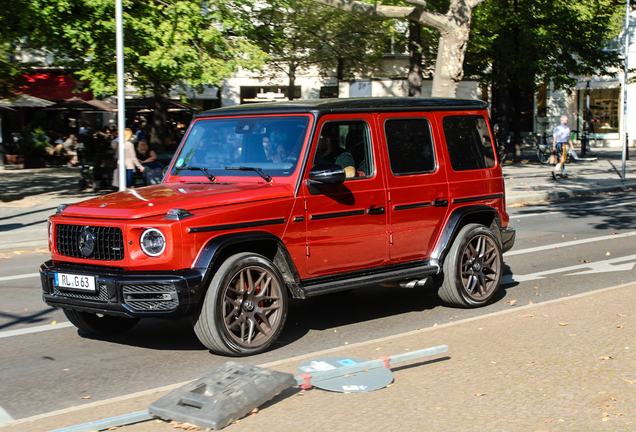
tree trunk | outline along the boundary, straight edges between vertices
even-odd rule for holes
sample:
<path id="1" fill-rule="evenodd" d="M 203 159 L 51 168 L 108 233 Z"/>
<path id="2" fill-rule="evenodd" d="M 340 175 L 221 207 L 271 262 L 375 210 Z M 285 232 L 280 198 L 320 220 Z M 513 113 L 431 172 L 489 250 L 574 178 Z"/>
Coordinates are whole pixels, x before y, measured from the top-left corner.
<path id="1" fill-rule="evenodd" d="M 294 92 L 296 73 L 295 75 L 296 70 L 296 66 L 293 62 L 289 66 L 289 72 L 288 77 L 289 75 L 288 90 L 288 100 L 290 101 L 294 100 L 295 94 L 295 90 Z"/>
<path id="2" fill-rule="evenodd" d="M 337 80 L 340 81 L 344 79 L 344 59 L 342 58 L 338 58 L 337 75 Z"/>
<path id="3" fill-rule="evenodd" d="M 514 132 L 514 156 L 513 158 L 514 162 L 520 162 L 521 158 L 521 105 L 522 107 L 521 92 L 518 85 L 512 84 L 510 89 L 512 114 L 512 124 Z"/>
<path id="4" fill-rule="evenodd" d="M 151 147 L 158 150 L 163 150 L 166 136 L 167 109 L 168 111 L 167 96 L 167 90 L 162 86 L 156 86 L 153 94 L 154 98 L 154 108 L 151 135 Z"/>
<path id="5" fill-rule="evenodd" d="M 432 97 L 438 97 L 451 98 L 455 97 L 458 83 L 463 78 L 463 63 L 467 44 L 469 36 L 470 24 L 470 20 L 461 24 L 460 30 L 456 32 L 448 31 L 440 32 L 440 37 L 435 70 L 432 86 Z"/>
<path id="6" fill-rule="evenodd" d="M 422 97 L 422 83 L 423 79 L 422 74 L 422 54 L 421 31 L 421 24 L 413 21 L 409 21 L 409 40 L 408 44 L 409 48 L 409 70 L 408 77 L 409 91 L 408 93 L 409 97 Z"/>

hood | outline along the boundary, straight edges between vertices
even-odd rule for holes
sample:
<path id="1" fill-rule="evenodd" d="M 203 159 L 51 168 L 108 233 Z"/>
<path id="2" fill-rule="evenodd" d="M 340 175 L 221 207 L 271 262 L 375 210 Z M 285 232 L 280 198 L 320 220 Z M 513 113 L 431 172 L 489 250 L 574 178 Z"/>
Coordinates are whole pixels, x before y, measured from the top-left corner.
<path id="1" fill-rule="evenodd" d="M 181 183 L 175 184 L 161 184 L 118 192 L 70 205 L 62 212 L 62 216 L 121 219 L 137 219 L 166 214 L 171 208 L 181 208 L 190 211 L 202 208 L 207 208 L 245 202 L 251 202 L 276 199 L 294 196 L 293 190 L 287 185 L 283 184 L 278 185 L 269 183 L 197 183 L 191 184 Z"/>

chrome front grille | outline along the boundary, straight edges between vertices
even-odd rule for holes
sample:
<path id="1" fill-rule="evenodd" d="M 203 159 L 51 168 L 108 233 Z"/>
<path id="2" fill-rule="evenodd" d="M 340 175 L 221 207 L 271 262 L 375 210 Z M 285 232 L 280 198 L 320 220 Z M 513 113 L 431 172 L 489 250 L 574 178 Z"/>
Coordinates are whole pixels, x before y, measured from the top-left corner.
<path id="1" fill-rule="evenodd" d="M 170 284 L 146 283 L 148 284 L 126 284 L 122 286 L 123 297 L 126 304 L 135 311 L 170 311 L 176 309 L 179 304 L 176 285 Z"/>
<path id="2" fill-rule="evenodd" d="M 57 251 L 62 255 L 77 258 L 112 261 L 121 260 L 124 258 L 124 247 L 123 234 L 121 229 L 117 227 L 89 226 L 81 225 L 72 225 L 58 224 L 56 227 L 56 241 Z M 94 248 L 89 256 L 83 254 L 80 248 L 81 241 L 80 237 L 83 231 L 88 228 L 94 234 L 95 240 Z"/>

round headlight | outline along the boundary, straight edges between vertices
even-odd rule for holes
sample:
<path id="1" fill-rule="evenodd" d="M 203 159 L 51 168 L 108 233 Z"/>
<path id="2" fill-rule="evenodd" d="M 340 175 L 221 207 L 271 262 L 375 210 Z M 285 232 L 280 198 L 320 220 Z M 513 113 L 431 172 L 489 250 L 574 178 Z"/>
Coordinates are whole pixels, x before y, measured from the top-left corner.
<path id="1" fill-rule="evenodd" d="M 154 228 L 150 228 L 145 230 L 142 234 L 140 238 L 140 245 L 143 252 L 150 256 L 155 257 L 160 255 L 164 252 L 166 244 L 165 239 L 162 233 L 158 230 Z"/>

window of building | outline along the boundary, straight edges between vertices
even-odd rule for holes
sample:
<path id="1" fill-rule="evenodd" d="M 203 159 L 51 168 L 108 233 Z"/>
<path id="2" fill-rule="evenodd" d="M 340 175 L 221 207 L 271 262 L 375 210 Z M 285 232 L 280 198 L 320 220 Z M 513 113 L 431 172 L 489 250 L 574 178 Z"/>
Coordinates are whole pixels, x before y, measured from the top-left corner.
<path id="1" fill-rule="evenodd" d="M 482 116 L 474 115 L 472 116 L 448 116 L 443 119 L 443 127 L 447 146 L 453 170 L 460 171 L 491 168 L 495 166 L 495 161 L 493 145 L 486 120 Z"/>
<path id="2" fill-rule="evenodd" d="M 320 89 L 320 98 L 338 98 L 339 91 L 338 86 L 322 86 Z"/>
<path id="3" fill-rule="evenodd" d="M 394 175 L 414 174 L 427 173 L 434 171 L 436 166 L 433 143 L 431 132 L 430 125 L 427 119 L 390 119 L 385 122 L 385 133 L 389 156 L 391 170 Z"/>
<path id="4" fill-rule="evenodd" d="M 618 138 L 619 124 L 620 88 L 612 88 L 608 89 L 589 89 L 590 103 L 590 112 L 591 116 L 589 126 L 592 139 L 607 139 Z M 587 101 L 587 90 L 579 90 L 579 130 L 581 134 L 584 130 L 585 112 Z"/>
<path id="5" fill-rule="evenodd" d="M 547 86 L 544 84 L 540 84 L 538 90 L 536 97 L 537 109 L 537 117 L 547 117 Z"/>

